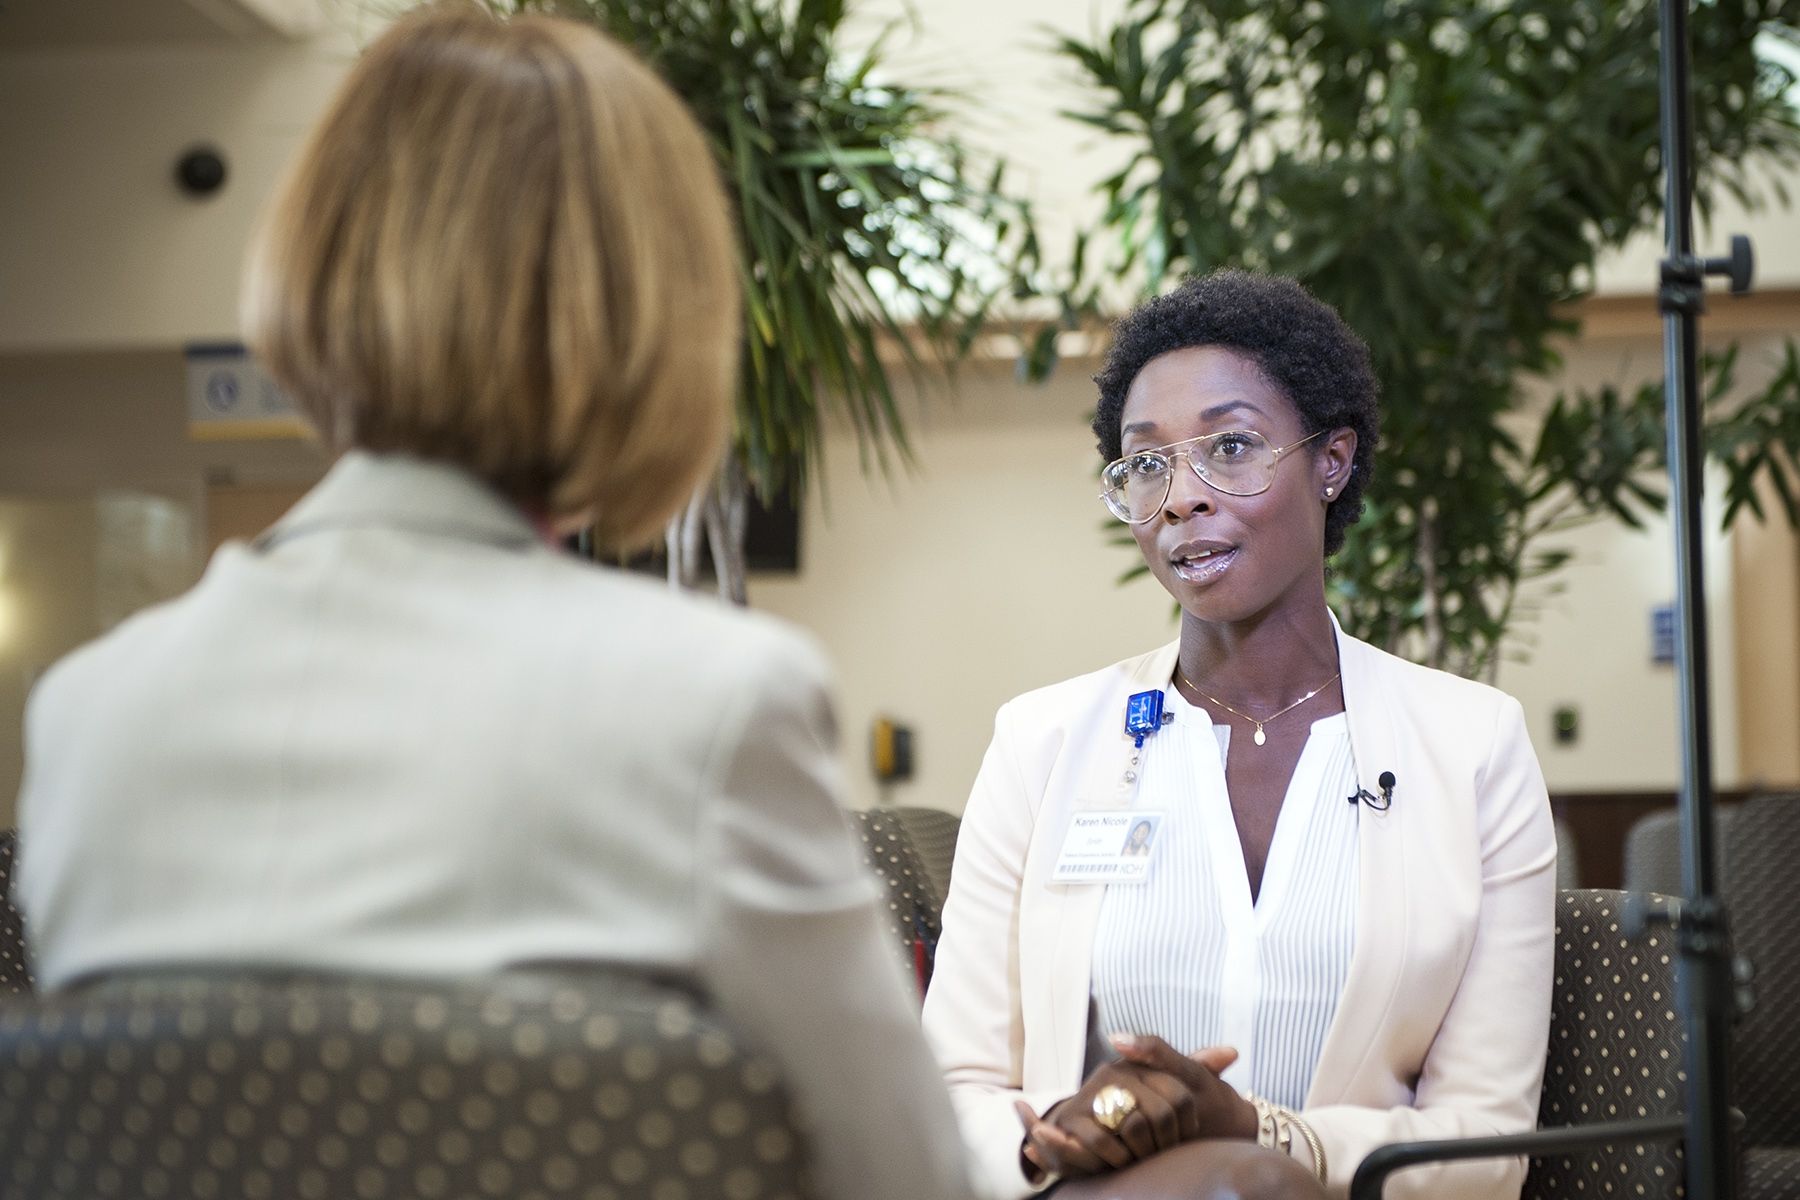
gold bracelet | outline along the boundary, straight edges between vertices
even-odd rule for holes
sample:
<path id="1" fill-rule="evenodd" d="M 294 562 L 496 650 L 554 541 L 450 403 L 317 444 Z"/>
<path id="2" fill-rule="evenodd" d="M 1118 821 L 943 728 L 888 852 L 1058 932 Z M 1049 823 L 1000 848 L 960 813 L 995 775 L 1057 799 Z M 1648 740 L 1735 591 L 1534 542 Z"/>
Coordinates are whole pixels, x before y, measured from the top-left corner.
<path id="1" fill-rule="evenodd" d="M 1315 1131 L 1299 1115 L 1288 1109 L 1287 1114 L 1291 1129 L 1298 1129 L 1306 1143 L 1311 1157 L 1314 1172 L 1321 1185 L 1327 1181 L 1327 1164 L 1325 1150 Z"/>
<path id="2" fill-rule="evenodd" d="M 1257 1118 L 1257 1132 L 1256 1141 L 1259 1146 L 1266 1148 L 1277 1148 L 1278 1126 L 1275 1106 L 1263 1098 L 1252 1094 L 1247 1097 L 1253 1105 Z"/>
<path id="3" fill-rule="evenodd" d="M 1298 1131 L 1307 1148 L 1313 1172 L 1321 1184 L 1327 1181 L 1327 1165 L 1325 1151 L 1315 1132 L 1297 1113 L 1285 1106 L 1275 1104 L 1251 1093 L 1248 1097 L 1257 1115 L 1257 1145 L 1276 1150 L 1292 1158 L 1294 1132 Z"/>

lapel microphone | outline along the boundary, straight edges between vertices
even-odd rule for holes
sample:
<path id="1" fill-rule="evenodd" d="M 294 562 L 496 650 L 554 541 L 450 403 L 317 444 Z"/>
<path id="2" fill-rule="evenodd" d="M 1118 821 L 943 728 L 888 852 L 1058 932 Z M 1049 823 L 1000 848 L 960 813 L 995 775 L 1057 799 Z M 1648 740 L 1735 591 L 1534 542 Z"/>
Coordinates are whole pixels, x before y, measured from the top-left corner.
<path id="1" fill-rule="evenodd" d="M 1393 790 L 1396 784 L 1396 778 L 1391 771 L 1383 771 L 1378 778 L 1379 795 L 1373 794 L 1365 788 L 1361 788 L 1346 799 L 1353 806 L 1360 801 L 1375 811 L 1387 811 L 1393 802 Z"/>

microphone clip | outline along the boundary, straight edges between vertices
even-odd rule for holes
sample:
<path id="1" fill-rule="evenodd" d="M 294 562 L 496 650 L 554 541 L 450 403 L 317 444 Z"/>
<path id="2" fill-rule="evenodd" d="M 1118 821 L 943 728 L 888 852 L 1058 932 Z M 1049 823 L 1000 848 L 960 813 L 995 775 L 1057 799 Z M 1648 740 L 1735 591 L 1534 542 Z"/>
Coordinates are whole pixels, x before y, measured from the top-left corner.
<path id="1" fill-rule="evenodd" d="M 1375 811 L 1384 812 L 1391 808 L 1396 779 L 1392 771 L 1384 771 L 1377 779 L 1379 794 L 1371 793 L 1367 788 L 1359 788 L 1357 792 L 1346 798 L 1352 806 L 1360 802 Z"/>

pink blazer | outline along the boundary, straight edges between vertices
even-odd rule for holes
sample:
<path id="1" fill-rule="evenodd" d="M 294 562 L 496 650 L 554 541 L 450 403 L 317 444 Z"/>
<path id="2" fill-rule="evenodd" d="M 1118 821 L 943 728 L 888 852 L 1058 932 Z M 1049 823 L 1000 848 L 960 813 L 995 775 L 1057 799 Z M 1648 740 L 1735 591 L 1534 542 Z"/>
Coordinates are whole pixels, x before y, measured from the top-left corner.
<path id="1" fill-rule="evenodd" d="M 1388 1142 L 1524 1131 L 1535 1124 L 1548 1032 L 1554 952 L 1555 842 L 1546 790 L 1518 702 L 1493 688 L 1412 664 L 1338 631 L 1338 645 L 1350 734 L 1361 785 L 1375 793 L 1383 771 L 1397 777 L 1390 810 L 1361 812 L 1356 948 L 1303 1111 L 1327 1149 L 1330 1191 L 1341 1196 L 1369 1150 Z M 1021 1094 L 1039 1113 L 1080 1086 L 1086 1047 L 1090 959 L 1102 888 L 1049 882 L 1073 812 L 1134 804 L 1136 787 L 1124 777 L 1133 742 L 1122 730 L 1126 697 L 1169 681 L 1178 646 L 1170 646 L 1017 698 L 1003 707 L 964 815 L 925 1025 L 950 1087 L 983 1194 L 1008 1199 L 1031 1192 L 1018 1167 L 1021 1129 L 1010 1105 Z M 1523 1159 L 1413 1168 L 1393 1177 L 1387 1196 L 1516 1200 L 1524 1177 Z"/>

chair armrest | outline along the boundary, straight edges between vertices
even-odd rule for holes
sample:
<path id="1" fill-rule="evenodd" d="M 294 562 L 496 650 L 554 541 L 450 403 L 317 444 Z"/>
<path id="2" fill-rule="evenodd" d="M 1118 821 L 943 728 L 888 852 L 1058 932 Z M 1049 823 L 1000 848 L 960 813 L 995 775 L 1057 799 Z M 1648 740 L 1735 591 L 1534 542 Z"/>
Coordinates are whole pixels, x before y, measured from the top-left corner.
<path id="1" fill-rule="evenodd" d="M 1685 1134 L 1685 1117 L 1678 1115 L 1541 1130 L 1513 1135 L 1395 1143 L 1378 1147 L 1365 1158 L 1354 1174 L 1349 1194 L 1351 1200 L 1380 1200 L 1387 1177 L 1402 1168 L 1423 1163 L 1510 1156 L 1536 1156 L 1607 1144 L 1677 1141 Z"/>

